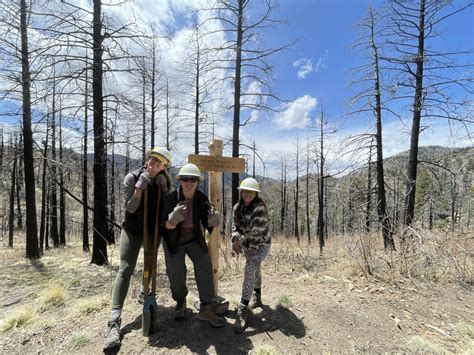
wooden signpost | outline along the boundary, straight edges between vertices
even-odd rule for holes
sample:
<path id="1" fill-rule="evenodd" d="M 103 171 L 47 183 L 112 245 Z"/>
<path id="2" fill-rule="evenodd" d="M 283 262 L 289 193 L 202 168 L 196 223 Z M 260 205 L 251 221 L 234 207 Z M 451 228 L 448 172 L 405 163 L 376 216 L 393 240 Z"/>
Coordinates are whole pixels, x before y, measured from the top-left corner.
<path id="1" fill-rule="evenodd" d="M 209 145 L 210 155 L 200 155 L 192 154 L 188 156 L 188 162 L 197 165 L 202 172 L 207 171 L 209 174 L 209 189 L 208 196 L 210 201 L 220 213 L 222 210 L 222 172 L 230 172 L 239 173 L 245 171 L 245 160 L 242 158 L 222 157 L 223 147 L 223 140 L 213 140 Z M 218 297 L 218 281 L 219 259 L 220 227 L 215 227 L 209 237 L 209 251 L 212 264 L 215 293 Z"/>

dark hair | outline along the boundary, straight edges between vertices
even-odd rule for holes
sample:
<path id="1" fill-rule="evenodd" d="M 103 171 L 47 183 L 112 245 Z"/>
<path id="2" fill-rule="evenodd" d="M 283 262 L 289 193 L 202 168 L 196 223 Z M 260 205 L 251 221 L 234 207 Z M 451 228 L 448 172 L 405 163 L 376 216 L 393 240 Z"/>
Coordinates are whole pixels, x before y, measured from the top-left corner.
<path id="1" fill-rule="evenodd" d="M 172 186 L 172 180 L 169 174 L 168 169 L 166 166 L 159 174 L 163 174 L 165 177 L 167 181 L 167 185 L 168 191 L 170 191 Z M 140 174 L 145 171 L 148 165 L 149 164 L 145 164 L 140 170 Z"/>
<path id="2" fill-rule="evenodd" d="M 235 217 L 235 223 L 240 224 L 241 220 L 242 213 L 245 206 L 244 201 L 241 195 L 240 195 L 236 210 L 237 213 Z M 250 207 L 259 202 L 264 206 L 266 214 L 267 212 L 268 214 L 268 210 L 265 202 L 259 196 L 257 191 L 255 198 L 250 202 L 250 203 L 248 207 Z"/>
<path id="3" fill-rule="evenodd" d="M 165 177 L 167 181 L 167 185 L 168 191 L 170 191 L 172 186 L 172 181 L 171 177 L 168 172 L 168 171 L 166 167 L 162 170 L 162 172 Z"/>

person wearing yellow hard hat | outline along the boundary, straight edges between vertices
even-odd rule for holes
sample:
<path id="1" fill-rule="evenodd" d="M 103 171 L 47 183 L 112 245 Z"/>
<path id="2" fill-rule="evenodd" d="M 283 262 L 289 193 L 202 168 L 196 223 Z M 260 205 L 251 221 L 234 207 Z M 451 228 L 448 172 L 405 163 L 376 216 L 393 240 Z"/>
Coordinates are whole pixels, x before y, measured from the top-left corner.
<path id="1" fill-rule="evenodd" d="M 188 291 L 186 284 L 186 267 L 185 260 L 186 254 L 193 263 L 196 281 L 200 300 L 199 319 L 209 322 L 213 327 L 221 327 L 225 325 L 225 319 L 221 316 L 228 310 L 229 302 L 219 303 L 215 302 L 214 287 L 211 261 L 204 235 L 205 228 L 211 233 L 213 228 L 218 227 L 220 222 L 220 215 L 209 202 L 208 197 L 197 188 L 201 179 L 201 172 L 197 166 L 190 163 L 181 167 L 176 177 L 180 185 L 178 190 L 172 192 L 166 196 L 163 212 L 164 232 L 164 249 L 166 269 L 170 284 L 172 297 L 176 303 L 174 318 L 179 319 L 184 318 L 186 314 L 186 298 Z"/>
<path id="2" fill-rule="evenodd" d="M 261 192 L 259 183 L 253 178 L 247 178 L 242 180 L 238 188 L 240 191 L 240 197 L 239 201 L 233 208 L 232 241 L 232 248 L 234 253 L 243 253 L 245 257 L 246 261 L 244 269 L 244 277 L 240 303 L 237 308 L 237 316 L 234 325 L 234 332 L 241 333 L 246 329 L 251 308 L 263 307 L 261 296 L 262 279 L 261 274 L 261 264 L 270 251 L 271 239 L 267 208 L 265 203 L 259 194 Z"/>
<path id="3" fill-rule="evenodd" d="M 112 296 L 112 310 L 108 325 L 108 329 L 103 347 L 104 351 L 120 347 L 121 341 L 121 332 L 120 328 L 123 305 L 129 288 L 131 277 L 135 268 L 140 249 L 143 241 L 144 227 L 144 192 L 148 191 L 148 199 L 147 212 L 148 216 L 155 216 L 163 210 L 163 198 L 158 199 L 159 194 L 163 196 L 168 193 L 171 187 L 171 179 L 167 171 L 171 161 L 171 154 L 166 148 L 156 147 L 149 151 L 147 155 L 148 159 L 142 168 L 128 173 L 124 180 L 124 205 L 125 209 L 120 238 L 120 265 L 114 285 Z M 154 235 L 155 228 L 159 228 L 154 218 L 148 218 L 148 235 Z M 157 200 L 161 200 L 158 206 Z"/>

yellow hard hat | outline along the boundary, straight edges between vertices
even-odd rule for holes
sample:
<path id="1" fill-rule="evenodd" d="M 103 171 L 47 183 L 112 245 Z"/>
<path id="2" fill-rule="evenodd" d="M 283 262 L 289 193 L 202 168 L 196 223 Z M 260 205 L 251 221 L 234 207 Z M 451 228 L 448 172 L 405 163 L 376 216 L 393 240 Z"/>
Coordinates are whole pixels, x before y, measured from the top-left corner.
<path id="1" fill-rule="evenodd" d="M 166 148 L 160 147 L 157 146 L 150 150 L 148 154 L 148 157 L 153 157 L 158 159 L 164 164 L 162 165 L 168 166 L 171 162 L 171 154 Z"/>

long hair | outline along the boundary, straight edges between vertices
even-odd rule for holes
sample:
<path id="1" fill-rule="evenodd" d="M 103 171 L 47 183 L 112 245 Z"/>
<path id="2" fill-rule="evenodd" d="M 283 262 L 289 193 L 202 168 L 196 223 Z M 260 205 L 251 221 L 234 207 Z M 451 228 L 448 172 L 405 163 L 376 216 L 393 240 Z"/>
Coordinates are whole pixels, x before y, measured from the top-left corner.
<path id="1" fill-rule="evenodd" d="M 165 177 L 166 178 L 168 191 L 171 191 L 172 184 L 172 180 L 170 174 L 169 176 L 168 167 L 164 167 L 164 169 L 160 172 L 157 174 L 163 174 Z M 140 170 L 141 172 L 145 171 L 148 166 L 148 165 L 147 161 L 142 168 Z"/>
<path id="2" fill-rule="evenodd" d="M 235 222 L 236 224 L 240 224 L 243 211 L 243 210 L 245 206 L 244 201 L 241 195 L 240 193 L 240 195 L 236 210 Z M 253 207 L 253 205 L 259 202 L 264 206 L 266 214 L 267 213 L 268 213 L 267 205 L 266 204 L 263 200 L 264 199 L 260 198 L 258 192 L 257 193 L 255 197 L 250 203 L 248 207 Z"/>

